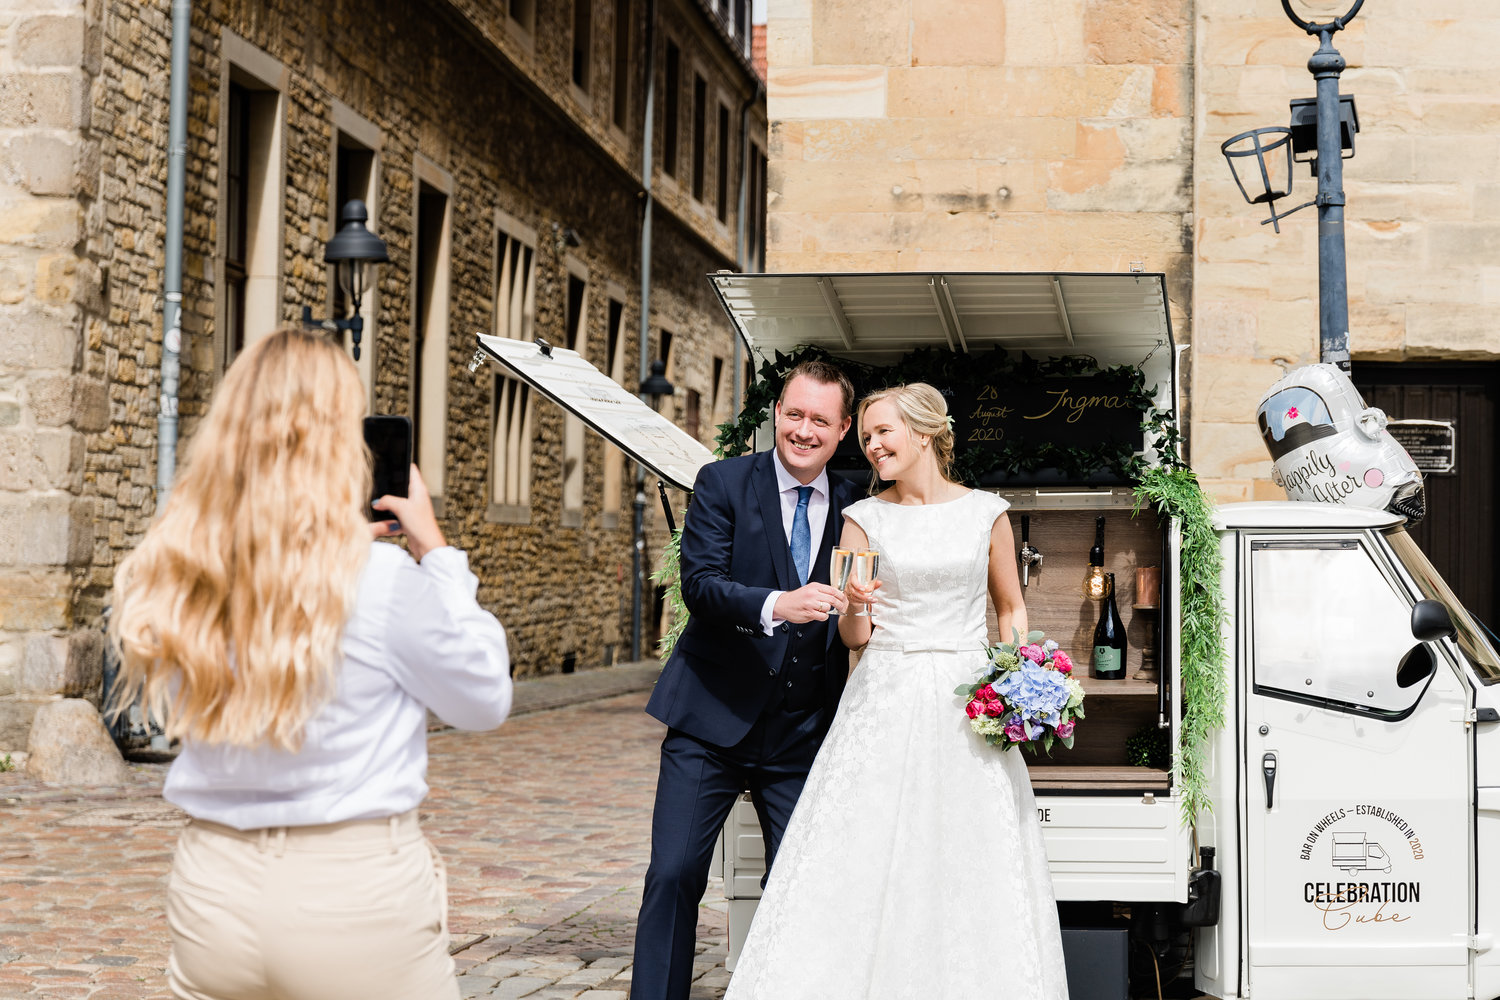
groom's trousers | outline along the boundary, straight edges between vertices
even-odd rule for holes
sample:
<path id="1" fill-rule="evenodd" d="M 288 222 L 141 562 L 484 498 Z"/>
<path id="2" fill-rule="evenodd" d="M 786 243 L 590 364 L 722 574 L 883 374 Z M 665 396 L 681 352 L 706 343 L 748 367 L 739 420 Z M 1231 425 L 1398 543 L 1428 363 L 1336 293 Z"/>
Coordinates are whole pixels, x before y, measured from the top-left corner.
<path id="1" fill-rule="evenodd" d="M 652 829 L 652 848 L 637 928 L 630 1000 L 687 1000 L 691 986 L 699 904 L 705 891 L 716 838 L 739 794 L 750 791 L 765 839 L 768 870 L 827 727 L 828 713 L 820 708 L 791 710 L 782 703 L 766 709 L 741 742 L 732 747 L 718 747 L 696 739 L 676 729 L 669 729 L 663 742 Z"/>

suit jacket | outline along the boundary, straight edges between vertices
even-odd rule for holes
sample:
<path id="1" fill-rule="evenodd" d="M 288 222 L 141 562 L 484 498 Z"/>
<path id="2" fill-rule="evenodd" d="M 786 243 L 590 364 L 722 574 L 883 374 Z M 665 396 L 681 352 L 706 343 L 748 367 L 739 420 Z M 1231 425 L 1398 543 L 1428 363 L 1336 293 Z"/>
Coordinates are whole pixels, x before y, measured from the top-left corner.
<path id="1" fill-rule="evenodd" d="M 759 616 L 770 592 L 798 588 L 784 527 L 772 451 L 718 461 L 699 470 L 681 539 L 681 586 L 691 617 L 663 671 L 645 710 L 653 717 L 700 740 L 723 747 L 737 744 L 785 685 L 782 676 L 791 643 L 806 648 L 810 640 L 823 655 L 822 675 L 805 678 L 820 687 L 820 701 L 830 718 L 847 679 L 848 652 L 838 637 L 836 618 L 778 629 L 766 636 Z M 856 499 L 854 486 L 831 475 L 829 506 L 823 534 L 812 554 L 809 581 L 829 582 L 829 554 L 842 531 L 842 509 Z"/>

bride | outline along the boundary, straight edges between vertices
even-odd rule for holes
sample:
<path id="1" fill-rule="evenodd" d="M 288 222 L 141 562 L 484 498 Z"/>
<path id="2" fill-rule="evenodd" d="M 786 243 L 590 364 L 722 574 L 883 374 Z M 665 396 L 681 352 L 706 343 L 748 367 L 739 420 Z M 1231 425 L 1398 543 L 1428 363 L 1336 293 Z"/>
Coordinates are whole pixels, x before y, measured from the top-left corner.
<path id="1" fill-rule="evenodd" d="M 953 439 L 944 398 L 930 385 L 915 383 L 875 392 L 860 404 L 857 423 L 865 455 L 889 489 L 846 508 L 841 547 L 879 550 L 879 580 L 871 586 L 849 583 L 850 610 L 869 603 L 874 617 L 844 615 L 838 625 L 846 646 L 864 649 L 786 832 L 725 1000 L 963 1000 L 970 997 L 1066 1000 L 1067 990 L 1058 918 L 1032 791 L 1020 754 L 987 745 L 971 732 L 954 688 L 972 681 L 986 662 L 986 592 L 995 600 L 1001 636 L 1028 629 L 1004 499 L 950 480 Z"/>

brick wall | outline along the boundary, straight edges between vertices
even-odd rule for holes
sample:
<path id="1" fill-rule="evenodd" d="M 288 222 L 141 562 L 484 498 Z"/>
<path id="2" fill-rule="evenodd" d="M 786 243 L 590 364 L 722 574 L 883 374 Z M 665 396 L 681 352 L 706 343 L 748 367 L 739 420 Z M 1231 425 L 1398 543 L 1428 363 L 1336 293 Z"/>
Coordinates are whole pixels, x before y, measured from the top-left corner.
<path id="1" fill-rule="evenodd" d="M 536 230 L 536 334 L 565 344 L 566 254 L 582 265 L 590 282 L 589 357 L 605 366 L 608 285 L 625 293 L 627 383 L 635 384 L 639 322 L 641 48 L 632 46 L 630 128 L 611 124 L 612 4 L 596 4 L 593 88 L 581 96 L 568 77 L 572 3 L 538 0 L 536 32 L 522 49 L 493 4 L 429 2 L 372 8 L 352 0 L 319 4 L 207 0 L 193 4 L 184 257 L 182 457 L 223 367 L 223 189 L 226 35 L 284 69 L 279 317 L 293 322 L 304 304 L 324 316 L 331 295 L 321 251 L 331 235 L 330 176 L 336 102 L 378 130 L 378 205 L 369 225 L 390 247 L 365 333 L 377 359 L 373 395 L 376 412 L 406 412 L 411 400 L 413 239 L 419 159 L 452 180 L 444 524 L 450 540 L 469 551 L 483 601 L 510 629 L 518 674 L 556 671 L 570 653 L 580 667 L 628 654 L 632 484 L 628 467 L 616 503 L 603 498 L 604 440 L 587 435 L 584 512 L 576 524 L 561 517 L 563 413 L 544 400 L 537 403 L 530 524 L 497 524 L 488 519 L 492 372 L 467 373 L 475 332 L 492 332 L 497 210 Z M 36 1 L 0 9 L 0 314 L 0 505 L 12 511 L 0 529 L 0 749 L 24 749 L 29 714 L 40 700 L 71 694 L 97 698 L 102 617 L 118 562 L 137 544 L 155 514 L 156 422 L 161 336 L 170 36 L 170 0 L 114 0 L 86 5 Z M 713 357 L 732 358 L 731 330 L 702 275 L 734 264 L 736 216 L 724 225 L 690 198 L 670 190 L 657 211 L 651 317 L 653 354 L 662 326 L 673 332 L 678 418 L 691 389 L 708 401 Z M 692 0 L 661 12 L 737 103 L 755 91 Z M 665 531 L 652 493 L 648 557 L 660 550 Z M 764 112 L 755 107 L 750 126 L 764 146 Z M 582 245 L 564 248 L 558 234 L 571 227 Z M 699 436 L 711 446 L 714 430 L 706 410 Z M 633 4 L 637 42 L 645 5 Z M 711 177 L 718 143 L 709 139 Z"/>

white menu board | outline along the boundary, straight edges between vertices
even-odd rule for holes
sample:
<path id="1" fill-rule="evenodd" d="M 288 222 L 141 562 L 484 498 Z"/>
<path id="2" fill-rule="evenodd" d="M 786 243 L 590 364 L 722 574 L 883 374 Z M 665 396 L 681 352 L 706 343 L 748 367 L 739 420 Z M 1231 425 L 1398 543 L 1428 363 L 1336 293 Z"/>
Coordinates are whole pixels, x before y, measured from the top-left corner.
<path id="1" fill-rule="evenodd" d="M 479 334 L 477 338 L 482 350 L 501 364 L 504 368 L 583 421 L 669 485 L 690 492 L 698 470 L 716 459 L 709 449 L 596 368 L 576 352 L 557 347 L 542 348 L 539 344 Z"/>

